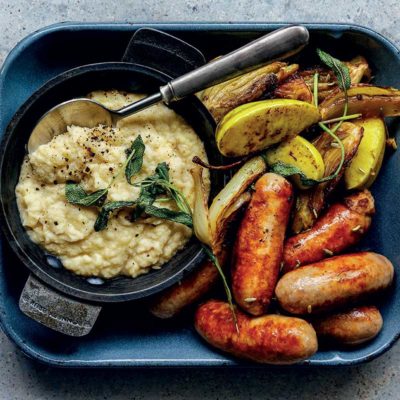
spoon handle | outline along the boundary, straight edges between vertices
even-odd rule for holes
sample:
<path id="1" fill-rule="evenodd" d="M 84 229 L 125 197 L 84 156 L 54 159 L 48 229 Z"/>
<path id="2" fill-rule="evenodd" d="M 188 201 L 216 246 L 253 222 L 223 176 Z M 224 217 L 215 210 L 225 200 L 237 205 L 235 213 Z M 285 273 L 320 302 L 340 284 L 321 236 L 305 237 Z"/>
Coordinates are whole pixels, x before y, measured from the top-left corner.
<path id="1" fill-rule="evenodd" d="M 284 59 L 298 52 L 308 43 L 309 37 L 308 30 L 304 27 L 295 25 L 276 30 L 255 40 L 236 50 L 205 65 L 171 81 L 160 89 L 163 101 L 167 104 L 204 89 L 259 67 L 266 63 L 279 59 Z"/>
<path id="2" fill-rule="evenodd" d="M 131 104 L 114 112 L 114 114 L 123 117 L 127 116 L 162 101 L 167 104 L 234 77 L 259 67 L 267 63 L 279 59 L 284 59 L 298 52 L 308 43 L 309 37 L 308 31 L 305 27 L 294 25 L 276 30 L 255 40 L 240 48 L 205 65 L 181 76 L 173 80 L 161 87 L 159 92 Z"/>

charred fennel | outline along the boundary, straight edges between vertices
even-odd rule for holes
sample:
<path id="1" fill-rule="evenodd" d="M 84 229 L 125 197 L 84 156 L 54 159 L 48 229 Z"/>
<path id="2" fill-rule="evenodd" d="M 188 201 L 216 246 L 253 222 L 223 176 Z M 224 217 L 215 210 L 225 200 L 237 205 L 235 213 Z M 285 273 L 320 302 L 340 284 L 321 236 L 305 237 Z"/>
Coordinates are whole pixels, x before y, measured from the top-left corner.
<path id="1" fill-rule="evenodd" d="M 347 91 L 351 85 L 351 80 L 349 70 L 347 66 L 339 60 L 333 57 L 327 53 L 317 48 L 317 53 L 321 61 L 333 71 L 338 81 L 339 88 L 344 92 L 345 98 L 345 102 L 343 116 L 334 120 L 319 122 L 318 124 L 322 130 L 331 136 L 337 144 L 341 151 L 341 159 L 335 173 L 317 180 L 307 178 L 300 169 L 294 166 L 279 162 L 271 166 L 270 170 L 285 177 L 289 177 L 293 175 L 298 175 L 303 185 L 309 187 L 335 179 L 339 174 L 343 166 L 345 159 L 345 149 L 343 144 L 339 137 L 335 134 L 345 120 L 359 117 L 359 114 L 347 115 L 348 103 Z M 313 83 L 313 89 L 314 105 L 318 108 L 318 82 L 319 76 L 318 72 L 314 74 Z M 332 129 L 326 124 L 336 122 L 337 123 Z"/>
<path id="2" fill-rule="evenodd" d="M 347 91 L 351 85 L 351 79 L 349 69 L 346 65 L 339 60 L 333 57 L 320 49 L 317 49 L 317 53 L 321 61 L 327 66 L 332 69 L 338 81 L 339 88 L 344 92 L 345 98 L 345 103 L 344 107 L 343 118 L 347 117 L 348 103 L 348 98 Z M 318 125 L 327 133 L 337 142 L 340 147 L 341 151 L 341 160 L 335 173 L 326 178 L 334 179 L 338 175 L 342 168 L 344 163 L 345 155 L 345 150 L 344 146 L 342 142 L 335 133 L 339 129 L 343 122 L 343 120 L 339 121 L 333 129 L 331 129 L 321 121 Z M 318 75 L 316 76 L 317 80 L 318 80 Z M 318 89 L 318 84 L 316 86 Z"/>

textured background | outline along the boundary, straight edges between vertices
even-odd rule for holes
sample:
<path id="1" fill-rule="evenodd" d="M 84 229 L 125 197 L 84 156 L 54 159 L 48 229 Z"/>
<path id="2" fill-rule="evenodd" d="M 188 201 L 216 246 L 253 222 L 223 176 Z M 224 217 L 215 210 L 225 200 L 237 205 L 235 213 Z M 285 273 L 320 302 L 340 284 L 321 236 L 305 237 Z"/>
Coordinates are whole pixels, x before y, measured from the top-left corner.
<path id="1" fill-rule="evenodd" d="M 60 399 L 64 400 L 75 399 L 194 399 L 297 399 L 381 399 L 400 399 L 400 343 L 377 360 L 363 366 L 335 369 L 274 370 L 237 370 L 233 371 L 192 369 L 131 370 L 65 370 L 48 368 L 27 359 L 17 351 L 4 335 L 0 332 L 0 399 Z M 178 0 L 134 0 L 130 1 L 66 0 L 42 1 L 32 0 L 0 1 L 0 65 L 15 44 L 26 35 L 43 26 L 62 21 L 125 21 L 134 22 L 147 21 L 255 21 L 278 22 L 296 21 L 311 22 L 352 22 L 368 26 L 380 32 L 400 46 L 400 2 L 396 0 L 377 1 L 347 0 L 304 0 L 300 1 L 278 0 L 204 0 L 197 2 Z"/>

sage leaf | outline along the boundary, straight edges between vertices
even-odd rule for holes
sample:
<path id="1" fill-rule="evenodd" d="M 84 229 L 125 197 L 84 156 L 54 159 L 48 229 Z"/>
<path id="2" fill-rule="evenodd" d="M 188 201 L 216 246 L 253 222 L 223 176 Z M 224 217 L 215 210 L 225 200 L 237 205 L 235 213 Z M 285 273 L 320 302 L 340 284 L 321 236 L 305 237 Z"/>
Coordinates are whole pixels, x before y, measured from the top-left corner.
<path id="1" fill-rule="evenodd" d="M 169 182 L 169 167 L 166 162 L 164 162 L 158 164 L 155 170 L 157 178 L 158 176 L 159 178 Z"/>
<path id="2" fill-rule="evenodd" d="M 269 171 L 280 175 L 286 178 L 294 175 L 298 175 L 301 181 L 304 186 L 311 187 L 321 183 L 329 181 L 336 178 L 341 169 L 342 164 L 334 173 L 330 175 L 317 180 L 311 179 L 306 176 L 300 169 L 295 166 L 291 165 L 282 162 L 278 162 L 271 165 Z"/>
<path id="3" fill-rule="evenodd" d="M 127 156 L 128 156 L 125 169 L 125 175 L 128 183 L 131 184 L 132 177 L 137 174 L 141 170 L 143 163 L 143 159 L 145 150 L 145 146 L 141 137 L 139 134 L 133 142 L 131 146 L 127 151 Z"/>
<path id="4" fill-rule="evenodd" d="M 145 207 L 146 214 L 159 218 L 169 220 L 178 223 L 182 224 L 191 228 L 193 227 L 193 223 L 191 215 L 187 213 L 180 211 L 175 211 L 165 208 L 161 208 L 152 205 Z"/>
<path id="5" fill-rule="evenodd" d="M 65 195 L 68 202 L 72 204 L 84 206 L 96 206 L 101 207 L 106 199 L 108 193 L 108 189 L 101 189 L 95 192 L 89 194 L 78 184 L 70 182 L 66 184 L 65 189 Z"/>
<path id="6" fill-rule="evenodd" d="M 141 189 L 138 201 L 138 204 L 152 204 L 155 200 L 156 196 L 163 194 L 168 194 L 175 202 L 180 210 L 185 213 L 191 215 L 191 209 L 184 195 L 170 182 L 168 163 L 163 162 L 158 164 L 155 170 L 155 174 L 147 178 L 140 182 L 133 184 Z"/>
<path id="7" fill-rule="evenodd" d="M 186 199 L 182 193 L 176 188 L 176 187 L 172 186 L 169 189 L 170 196 L 171 196 L 181 211 L 186 213 L 191 214 L 191 209 Z"/>
<path id="8" fill-rule="evenodd" d="M 169 171 L 169 166 L 164 162 L 157 165 L 156 173 L 161 179 L 155 183 L 158 185 L 165 188 L 165 190 L 169 193 L 171 197 L 175 202 L 181 211 L 186 213 L 191 214 L 191 209 L 186 199 L 182 193 L 170 182 Z"/>
<path id="9" fill-rule="evenodd" d="M 150 186 L 146 187 L 142 187 L 138 198 L 136 201 L 136 206 L 132 212 L 130 217 L 130 221 L 133 222 L 139 218 L 144 213 L 145 209 L 147 206 L 151 206 L 155 201 L 158 194 L 157 188 L 153 186 Z"/>
<path id="10" fill-rule="evenodd" d="M 102 207 L 98 216 L 95 222 L 94 229 L 97 232 L 102 230 L 106 228 L 107 226 L 110 214 L 114 211 L 122 208 L 129 207 L 135 205 L 135 201 L 113 201 L 107 203 Z"/>
<path id="11" fill-rule="evenodd" d="M 169 183 L 169 166 L 164 162 L 158 164 L 155 170 L 155 174 L 148 177 L 143 180 L 143 181 L 135 183 L 133 185 L 142 189 L 140 190 L 146 189 L 148 193 L 152 193 L 156 195 L 165 193 L 166 191 L 165 183 Z"/>
<path id="12" fill-rule="evenodd" d="M 155 184 L 151 183 L 152 184 L 142 186 L 140 192 L 138 199 L 136 201 L 136 206 L 132 213 L 130 219 L 132 223 L 139 218 L 144 212 L 146 207 L 152 205 L 155 201 L 157 196 L 160 195 L 165 194 L 166 192 L 165 188 Z"/>
<path id="13" fill-rule="evenodd" d="M 286 178 L 294 175 L 298 175 L 303 185 L 311 187 L 319 183 L 324 180 L 316 180 L 307 178 L 306 176 L 298 167 L 281 162 L 278 162 L 270 166 L 269 171 L 280 175 Z"/>
<path id="14" fill-rule="evenodd" d="M 327 66 L 332 69 L 338 81 L 338 86 L 344 91 L 350 88 L 351 84 L 351 79 L 349 69 L 346 65 L 336 58 L 325 52 L 320 49 L 317 49 L 317 53 L 321 61 Z"/>
<path id="15" fill-rule="evenodd" d="M 141 217 L 145 210 L 145 207 L 139 204 L 137 204 L 135 208 L 133 210 L 130 216 L 130 222 L 134 222 L 139 218 Z"/>

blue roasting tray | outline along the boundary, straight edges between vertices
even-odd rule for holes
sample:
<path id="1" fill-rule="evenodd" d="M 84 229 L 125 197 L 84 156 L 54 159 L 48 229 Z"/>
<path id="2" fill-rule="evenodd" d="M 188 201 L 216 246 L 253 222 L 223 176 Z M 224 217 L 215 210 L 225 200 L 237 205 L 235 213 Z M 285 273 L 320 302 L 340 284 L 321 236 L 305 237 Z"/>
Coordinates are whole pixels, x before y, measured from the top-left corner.
<path id="1" fill-rule="evenodd" d="M 190 314 L 175 321 L 157 321 L 142 311 L 140 303 L 113 304 L 104 308 L 92 333 L 85 338 L 70 338 L 52 331 L 24 316 L 18 308 L 18 300 L 28 273 L 3 240 L 0 247 L 0 314 L 1 326 L 10 339 L 27 355 L 50 365 L 69 367 L 105 367 L 226 366 L 230 367 L 252 365 L 226 356 L 206 345 L 194 331 Z M 164 30 L 182 38 L 202 50 L 208 59 L 233 49 L 260 34 L 280 27 L 285 24 L 254 23 L 216 24 L 203 23 L 139 24 L 111 24 L 63 23 L 44 28 L 28 36 L 11 51 L 0 72 L 0 130 L 1 134 L 17 109 L 37 88 L 58 74 L 74 67 L 89 63 L 120 60 L 134 31 L 145 26 Z M 361 53 L 372 63 L 376 84 L 400 87 L 400 52 L 391 42 L 372 30 L 359 26 L 344 24 L 304 24 L 310 29 L 312 42 L 322 44 L 323 48 L 351 56 Z M 379 177 L 373 188 L 377 206 L 377 214 L 367 238 L 360 244 L 359 248 L 377 251 L 389 257 L 399 271 L 400 255 L 397 245 L 400 234 L 400 214 L 396 207 L 400 184 L 400 151 L 387 157 Z M 358 364 L 377 357 L 392 346 L 400 334 L 400 281 L 396 279 L 393 290 L 378 301 L 384 320 L 384 328 L 378 337 L 366 346 L 346 351 L 321 350 L 310 359 L 298 365 L 330 366 Z M 391 134 L 400 133 L 399 122 L 390 121 Z"/>

